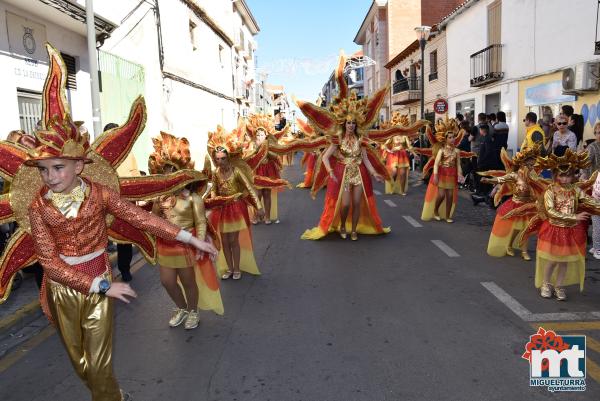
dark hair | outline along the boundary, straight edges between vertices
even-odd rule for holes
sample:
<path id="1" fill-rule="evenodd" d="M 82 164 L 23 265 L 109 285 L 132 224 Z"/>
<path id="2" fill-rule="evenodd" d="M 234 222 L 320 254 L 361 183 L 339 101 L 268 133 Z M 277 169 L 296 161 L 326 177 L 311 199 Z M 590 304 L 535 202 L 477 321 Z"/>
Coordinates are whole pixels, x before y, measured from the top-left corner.
<path id="1" fill-rule="evenodd" d="M 503 111 L 499 111 L 497 114 L 497 118 L 499 122 L 506 122 L 506 115 Z"/>
<path id="2" fill-rule="evenodd" d="M 526 120 L 535 124 L 536 122 L 537 124 L 537 114 L 534 112 L 528 112 L 525 117 L 525 121 Z"/>
<path id="3" fill-rule="evenodd" d="M 478 116 L 478 122 L 483 122 L 487 120 L 487 115 L 484 113 L 479 113 Z"/>
<path id="4" fill-rule="evenodd" d="M 459 113 L 456 114 L 456 119 L 460 122 L 461 122 L 465 119 L 464 118 L 463 114 Z"/>
<path id="5" fill-rule="evenodd" d="M 111 123 L 106 124 L 103 129 L 103 131 L 107 131 L 111 129 L 119 127 L 118 126 L 118 124 L 114 123 L 111 122 Z"/>
<path id="6" fill-rule="evenodd" d="M 464 131 L 468 131 L 470 129 L 470 125 L 469 121 L 465 120 L 460 122 L 460 128 L 466 130 Z"/>
<path id="7" fill-rule="evenodd" d="M 574 109 L 572 106 L 568 105 L 564 105 L 560 107 L 563 113 L 564 114 L 568 117 L 574 114 Z"/>
<path id="8" fill-rule="evenodd" d="M 479 125 L 479 130 L 486 131 L 484 132 L 489 133 L 489 126 L 486 124 L 483 124 Z"/>
<path id="9" fill-rule="evenodd" d="M 139 171 L 141 176 L 147 176 L 147 173 L 144 171 L 140 171 L 142 170 Z"/>
<path id="10" fill-rule="evenodd" d="M 496 120 L 496 115 L 495 113 L 491 113 L 488 115 L 489 119 L 490 120 Z"/>

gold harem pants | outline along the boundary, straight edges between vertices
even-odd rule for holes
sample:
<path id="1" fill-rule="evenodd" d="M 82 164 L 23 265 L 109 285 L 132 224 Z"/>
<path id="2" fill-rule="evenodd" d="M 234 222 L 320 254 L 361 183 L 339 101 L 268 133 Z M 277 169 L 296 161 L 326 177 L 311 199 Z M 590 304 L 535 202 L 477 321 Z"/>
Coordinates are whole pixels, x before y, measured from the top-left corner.
<path id="1" fill-rule="evenodd" d="M 121 401 L 122 397 L 118 384 L 113 373 L 112 360 L 113 312 L 113 300 L 100 294 L 85 295 L 73 289 L 48 279 L 47 284 L 47 295 L 48 305 L 58 332 L 76 372 L 81 379 L 91 392 L 93 401 Z"/>

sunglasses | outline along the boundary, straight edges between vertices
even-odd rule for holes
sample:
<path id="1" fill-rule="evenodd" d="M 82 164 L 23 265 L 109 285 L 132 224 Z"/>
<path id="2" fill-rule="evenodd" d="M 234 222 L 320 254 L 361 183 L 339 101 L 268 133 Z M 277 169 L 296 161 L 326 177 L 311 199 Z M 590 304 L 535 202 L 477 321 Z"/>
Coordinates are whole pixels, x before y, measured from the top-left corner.
<path id="1" fill-rule="evenodd" d="M 561 125 L 567 125 L 567 122 L 557 122 L 556 125 L 560 126 Z"/>

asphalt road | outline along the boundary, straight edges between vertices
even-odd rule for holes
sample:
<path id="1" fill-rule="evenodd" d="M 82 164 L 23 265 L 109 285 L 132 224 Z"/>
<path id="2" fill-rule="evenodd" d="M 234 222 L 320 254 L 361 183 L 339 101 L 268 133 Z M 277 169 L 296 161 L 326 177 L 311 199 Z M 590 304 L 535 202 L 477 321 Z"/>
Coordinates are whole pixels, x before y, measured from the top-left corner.
<path id="1" fill-rule="evenodd" d="M 316 225 L 322 206 L 323 193 L 313 202 L 307 190 L 293 189 L 280 195 L 281 224 L 255 227 L 255 252 L 263 275 L 259 277 L 244 276 L 240 282 L 222 282 L 225 317 L 203 312 L 200 326 L 194 331 L 167 328 L 171 304 L 158 279 L 157 269 L 146 265 L 135 274 L 133 284 L 140 297 L 131 305 L 119 305 L 116 318 L 115 369 L 122 387 L 133 394 L 135 401 L 257 400 L 264 401 L 493 400 L 600 400 L 599 378 L 600 348 L 588 349 L 587 390 L 583 393 L 550 393 L 546 389 L 529 387 L 529 363 L 521 357 L 526 343 L 545 317 L 570 321 L 561 334 L 583 334 L 600 339 L 600 313 L 594 322 L 594 311 L 600 311 L 600 263 L 589 259 L 585 293 L 569 287 L 567 303 L 541 299 L 533 285 L 534 263 L 514 258 L 491 259 L 485 252 L 493 212 L 482 206 L 475 208 L 461 196 L 455 224 L 419 221 L 424 186 L 410 188 L 408 197 L 378 195 L 378 205 L 384 224 L 392 226 L 392 234 L 380 237 L 360 237 L 359 242 L 344 241 L 333 235 L 317 242 L 299 240 L 303 230 Z M 47 330 L 45 339 L 40 339 L 14 352 L 21 353 L 0 374 L 0 399 L 19 401 L 73 401 L 90 399 L 87 391 L 77 378 L 56 335 Z M 285 172 L 293 183 L 301 181 L 301 172 L 296 165 Z"/>

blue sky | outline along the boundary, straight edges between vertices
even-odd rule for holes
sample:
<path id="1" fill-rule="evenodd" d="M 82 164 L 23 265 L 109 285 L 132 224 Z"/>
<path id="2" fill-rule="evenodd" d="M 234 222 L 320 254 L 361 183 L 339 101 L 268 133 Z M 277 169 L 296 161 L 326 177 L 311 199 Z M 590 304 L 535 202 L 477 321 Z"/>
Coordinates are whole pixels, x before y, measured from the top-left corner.
<path id="1" fill-rule="evenodd" d="M 335 67 L 339 50 L 343 49 L 348 54 L 360 49 L 353 40 L 372 2 L 371 0 L 282 0 L 278 1 L 260 0 L 245 0 L 261 29 L 256 37 L 258 48 L 256 55 L 258 70 L 269 72 L 268 83 L 284 86 L 291 102 L 291 94 L 302 100 L 315 101 L 322 87 Z"/>

